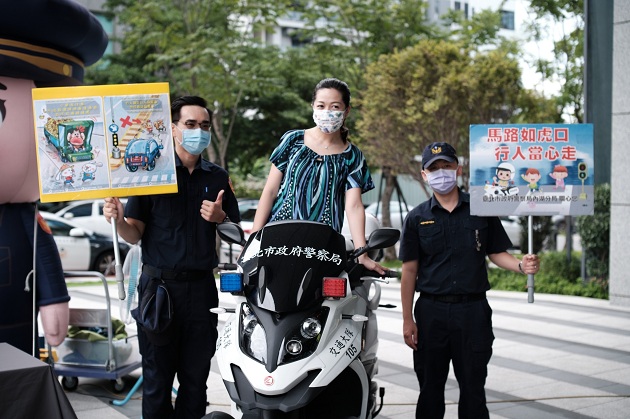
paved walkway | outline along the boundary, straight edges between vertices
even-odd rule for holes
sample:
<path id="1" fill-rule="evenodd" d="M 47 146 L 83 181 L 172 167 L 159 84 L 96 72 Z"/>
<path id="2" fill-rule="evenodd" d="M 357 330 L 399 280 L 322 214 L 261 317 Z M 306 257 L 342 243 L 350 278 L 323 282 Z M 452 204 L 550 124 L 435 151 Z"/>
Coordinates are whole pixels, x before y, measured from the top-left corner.
<path id="1" fill-rule="evenodd" d="M 491 291 L 489 295 L 496 338 L 486 388 L 491 418 L 596 418 L 609 419 L 630 417 L 630 309 L 611 306 L 608 301 L 576 297 L 536 294 L 534 304 L 527 303 L 527 293 Z M 399 283 L 383 286 L 382 303 L 396 304 L 396 309 L 378 309 L 380 362 L 377 382 L 386 389 L 385 402 L 379 419 L 413 418 L 418 391 L 417 383 L 412 369 L 411 350 L 404 345 L 401 335 L 402 324 L 399 300 Z M 77 391 L 66 393 L 79 419 L 114 418 L 141 418 L 141 390 L 134 394 L 129 402 L 120 407 L 111 405 L 111 400 L 122 399 L 125 394 L 114 394 L 112 384 L 106 380 L 80 377 Z M 216 410 L 229 412 L 229 399 L 214 363 L 208 380 L 209 412 Z M 71 287 L 71 307 L 93 307 L 104 304 L 103 286 Z M 446 418 L 457 418 L 458 384 L 451 371 L 446 387 Z M 116 288 L 111 285 L 112 312 L 117 318 L 119 305 Z M 139 369 L 126 376 L 127 392 L 141 374 Z M 220 297 L 224 305 L 230 303 L 232 297 L 228 294 Z M 225 318 L 220 316 L 220 328 Z"/>

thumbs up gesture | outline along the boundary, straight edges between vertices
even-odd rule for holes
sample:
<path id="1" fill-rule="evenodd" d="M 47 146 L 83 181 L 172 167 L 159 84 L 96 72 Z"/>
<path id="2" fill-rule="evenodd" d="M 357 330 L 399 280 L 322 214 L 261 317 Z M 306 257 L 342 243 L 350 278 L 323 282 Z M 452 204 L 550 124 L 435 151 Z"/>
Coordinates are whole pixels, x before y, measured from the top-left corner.
<path id="1" fill-rule="evenodd" d="M 221 190 L 217 195 L 215 202 L 208 200 L 203 200 L 200 211 L 202 218 L 209 222 L 221 223 L 225 218 L 227 214 L 223 211 L 222 206 L 222 202 L 224 191 L 225 190 Z"/>

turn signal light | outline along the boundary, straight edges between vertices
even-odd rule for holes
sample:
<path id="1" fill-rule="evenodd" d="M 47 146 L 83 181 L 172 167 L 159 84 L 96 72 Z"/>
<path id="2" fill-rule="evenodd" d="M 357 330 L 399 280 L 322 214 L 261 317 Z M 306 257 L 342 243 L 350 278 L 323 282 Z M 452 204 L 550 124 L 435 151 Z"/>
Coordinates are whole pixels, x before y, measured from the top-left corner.
<path id="1" fill-rule="evenodd" d="M 323 280 L 323 289 L 322 293 L 324 298 L 342 298 L 346 296 L 346 279 L 342 278 L 325 277 Z"/>
<path id="2" fill-rule="evenodd" d="M 243 290 L 242 279 L 242 273 L 234 272 L 220 272 L 220 292 L 240 292 Z"/>

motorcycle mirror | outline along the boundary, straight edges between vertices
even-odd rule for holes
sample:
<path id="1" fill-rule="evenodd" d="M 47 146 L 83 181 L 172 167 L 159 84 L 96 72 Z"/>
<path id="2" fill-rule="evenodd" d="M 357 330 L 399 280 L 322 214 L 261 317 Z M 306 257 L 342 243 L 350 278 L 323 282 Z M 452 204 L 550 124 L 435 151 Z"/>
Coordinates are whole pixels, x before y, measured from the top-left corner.
<path id="1" fill-rule="evenodd" d="M 244 236 L 244 233 L 240 225 L 232 222 L 224 222 L 217 225 L 217 232 L 222 240 L 234 244 L 245 245 L 246 243 Z"/>
<path id="2" fill-rule="evenodd" d="M 394 245 L 398 242 L 400 235 L 400 231 L 397 229 L 389 227 L 391 228 L 381 228 L 373 231 L 370 235 L 368 239 L 367 247 L 371 249 L 380 249 L 390 247 Z"/>
<path id="3" fill-rule="evenodd" d="M 372 232 L 369 237 L 366 246 L 356 249 L 350 253 L 350 258 L 355 258 L 365 253 L 375 249 L 383 249 L 395 245 L 400 236 L 400 231 L 394 228 L 380 228 Z"/>

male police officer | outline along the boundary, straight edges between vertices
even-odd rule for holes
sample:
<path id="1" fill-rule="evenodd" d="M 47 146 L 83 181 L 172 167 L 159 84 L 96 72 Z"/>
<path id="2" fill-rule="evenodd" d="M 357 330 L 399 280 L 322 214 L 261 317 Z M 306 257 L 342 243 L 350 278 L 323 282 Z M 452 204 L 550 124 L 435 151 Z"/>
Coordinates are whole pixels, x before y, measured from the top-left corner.
<path id="1" fill-rule="evenodd" d="M 506 251 L 512 245 L 497 217 L 477 217 L 470 214 L 470 196 L 457 187 L 457 178 L 462 172 L 455 150 L 451 145 L 441 142 L 428 145 L 422 155 L 422 175 L 434 192 L 431 198 L 410 211 L 404 222 L 400 246 L 400 258 L 403 262 L 401 292 L 403 315 L 403 330 L 405 343 L 413 349 L 414 368 L 421 388 L 415 418 L 430 419 L 444 417 L 444 389 L 451 359 L 460 388 L 459 418 L 481 419 L 489 417 L 484 389 L 494 336 L 491 323 L 491 310 L 485 294 L 489 287 L 486 264 L 486 256 L 499 267 L 517 272 L 535 274 L 540 266 L 536 255 L 524 255 L 522 262 Z M 414 295 L 417 290 L 420 294 L 412 313 Z"/>

